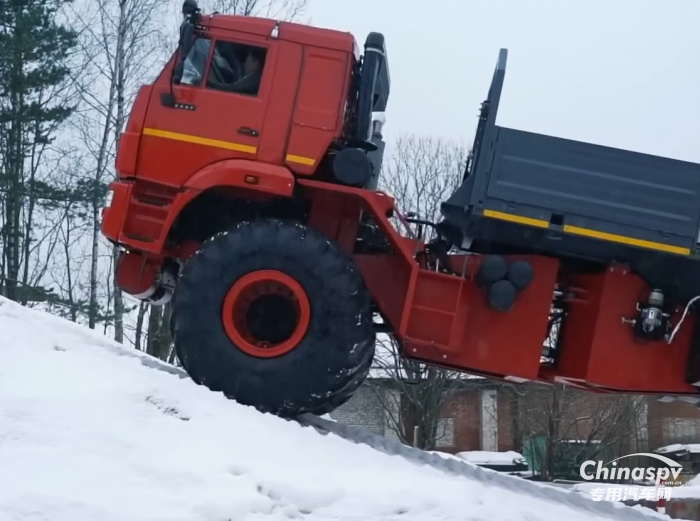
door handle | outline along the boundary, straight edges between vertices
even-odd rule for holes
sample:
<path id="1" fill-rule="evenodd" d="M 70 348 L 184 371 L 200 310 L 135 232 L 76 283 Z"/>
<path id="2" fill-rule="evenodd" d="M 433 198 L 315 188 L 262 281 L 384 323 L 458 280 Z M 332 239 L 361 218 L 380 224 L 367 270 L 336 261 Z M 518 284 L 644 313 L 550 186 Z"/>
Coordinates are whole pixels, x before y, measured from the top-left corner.
<path id="1" fill-rule="evenodd" d="M 259 136 L 259 132 L 257 130 L 249 128 L 250 127 L 241 127 L 236 131 L 240 134 L 248 135 L 253 137 L 257 137 Z"/>

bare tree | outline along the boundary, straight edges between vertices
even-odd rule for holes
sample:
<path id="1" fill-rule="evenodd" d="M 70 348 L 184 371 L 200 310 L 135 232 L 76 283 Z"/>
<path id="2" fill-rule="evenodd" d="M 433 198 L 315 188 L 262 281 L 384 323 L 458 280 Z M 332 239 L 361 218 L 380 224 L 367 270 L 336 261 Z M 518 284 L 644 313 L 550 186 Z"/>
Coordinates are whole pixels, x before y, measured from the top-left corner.
<path id="1" fill-rule="evenodd" d="M 144 301 L 139 304 L 136 323 L 135 329 L 134 346 L 136 350 L 142 350 L 142 342 L 144 335 L 143 328 L 145 316 L 147 309 L 147 305 Z"/>
<path id="2" fill-rule="evenodd" d="M 396 142 L 387 147 L 388 155 L 384 161 L 384 170 L 380 181 L 381 187 L 395 197 L 398 205 L 404 214 L 414 214 L 422 219 L 429 220 L 434 222 L 440 219 L 440 205 L 459 187 L 463 176 L 468 154 L 468 148 L 462 144 L 431 137 L 426 137 L 409 134 L 399 137 Z"/>
<path id="3" fill-rule="evenodd" d="M 374 375 L 391 381 L 390 387 L 398 392 L 387 392 L 386 386 L 372 379 L 368 382 L 391 420 L 390 427 L 400 439 L 424 449 L 434 449 L 440 439 L 446 434 L 440 420 L 443 406 L 456 390 L 464 388 L 468 381 L 463 374 L 403 359 L 396 339 L 389 335 L 378 341 Z M 407 215 L 413 215 L 432 222 L 439 220 L 440 204 L 460 185 L 468 153 L 467 148 L 457 143 L 434 138 L 411 135 L 404 135 L 388 147 L 380 187 L 393 195 L 401 212 Z"/>
<path id="4" fill-rule="evenodd" d="M 153 51 L 160 43 L 163 16 L 171 3 L 167 0 L 101 0 L 94 2 L 76 4 L 72 14 L 75 26 L 80 27 L 82 52 L 86 59 L 86 67 L 76 75 L 76 82 L 80 84 L 84 110 L 79 131 L 94 156 L 93 177 L 94 190 L 91 205 L 92 220 L 90 266 L 90 302 L 89 327 L 94 328 L 97 320 L 100 251 L 107 246 L 102 243 L 100 233 L 100 212 L 103 202 L 105 186 L 113 175 L 110 170 L 120 134 L 125 124 L 129 107 L 140 84 L 152 78 L 158 71 L 165 55 Z M 115 285 L 112 291 L 115 341 L 124 342 L 124 307 L 121 290 Z M 116 258 L 117 252 L 112 247 L 111 255 Z M 101 136 L 96 140 L 91 136 Z"/>
<path id="5" fill-rule="evenodd" d="M 204 0 L 201 5 L 209 12 L 219 12 L 223 14 L 228 14 L 263 17 L 285 21 L 297 20 L 306 13 L 307 5 L 307 0 Z"/>
<path id="6" fill-rule="evenodd" d="M 513 434 L 516 440 L 527 440 L 521 449 L 528 453 L 543 480 L 550 480 L 557 477 L 569 477 L 570 472 L 576 473 L 581 463 L 589 459 L 610 459 L 630 453 L 639 448 L 641 431 L 645 429 L 640 420 L 643 403 L 637 396 L 596 394 L 561 385 L 545 385 L 533 383 L 527 383 L 518 386 L 508 385 L 503 388 L 511 393 L 511 415 L 513 423 Z"/>
<path id="7" fill-rule="evenodd" d="M 54 197 L 48 200 L 39 199 L 36 205 L 42 209 L 42 222 L 37 224 L 46 229 L 47 240 L 43 241 L 38 253 L 45 258 L 45 268 L 35 275 L 49 280 L 57 295 L 49 303 L 50 310 L 75 322 L 82 321 L 88 314 L 89 295 L 87 289 L 85 268 L 89 260 L 87 244 L 83 239 L 89 232 L 91 226 L 89 212 L 92 187 L 89 180 L 85 178 L 83 159 L 85 154 L 79 150 L 71 150 L 66 153 L 66 160 L 57 164 L 59 173 L 55 182 Z"/>
<path id="8" fill-rule="evenodd" d="M 169 325 L 170 315 L 170 305 L 156 307 L 151 305 L 148 322 L 147 339 L 145 351 L 150 355 L 165 361 L 170 360 L 173 348 Z"/>
<path id="9" fill-rule="evenodd" d="M 401 356 L 399 344 L 391 335 L 382 336 L 377 343 L 377 351 L 368 385 L 387 414 L 383 415 L 389 422 L 388 426 L 402 442 L 427 450 L 433 450 L 450 434 L 448 425 L 444 422 L 444 404 L 459 391 L 468 389 L 472 380 L 469 376 L 459 372 L 447 370 L 405 359 Z"/>

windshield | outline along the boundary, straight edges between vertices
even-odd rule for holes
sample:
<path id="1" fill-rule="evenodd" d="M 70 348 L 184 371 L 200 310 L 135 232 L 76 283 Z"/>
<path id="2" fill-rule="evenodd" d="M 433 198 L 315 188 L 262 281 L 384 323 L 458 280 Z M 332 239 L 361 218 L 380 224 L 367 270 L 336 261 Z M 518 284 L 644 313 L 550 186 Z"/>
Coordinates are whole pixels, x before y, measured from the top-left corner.
<path id="1" fill-rule="evenodd" d="M 197 38 L 194 43 L 184 62 L 183 75 L 180 83 L 186 85 L 199 86 L 203 78 L 210 46 L 210 40 L 206 38 Z"/>

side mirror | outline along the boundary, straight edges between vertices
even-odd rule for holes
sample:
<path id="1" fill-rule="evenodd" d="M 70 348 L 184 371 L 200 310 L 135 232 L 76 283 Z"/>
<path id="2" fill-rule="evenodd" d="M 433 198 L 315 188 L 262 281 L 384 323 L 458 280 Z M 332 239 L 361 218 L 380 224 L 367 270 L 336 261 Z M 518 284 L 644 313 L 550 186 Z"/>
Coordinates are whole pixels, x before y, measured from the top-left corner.
<path id="1" fill-rule="evenodd" d="M 172 82 L 175 84 L 179 84 L 182 78 L 184 67 L 184 63 L 194 43 L 194 26 L 188 19 L 182 22 L 180 29 L 180 38 L 178 48 L 177 59 L 172 77 Z"/>
<path id="2" fill-rule="evenodd" d="M 184 0 L 182 8 L 182 15 L 186 18 L 199 13 L 200 11 L 196 0 Z"/>
<path id="3" fill-rule="evenodd" d="M 199 21 L 201 14 L 197 4 L 196 0 L 184 0 L 182 10 L 183 17 L 184 19 L 180 26 L 180 36 L 178 44 L 178 48 L 177 59 L 171 79 L 171 83 L 179 84 L 182 78 L 185 60 L 189 53 L 195 41 L 195 26 Z"/>

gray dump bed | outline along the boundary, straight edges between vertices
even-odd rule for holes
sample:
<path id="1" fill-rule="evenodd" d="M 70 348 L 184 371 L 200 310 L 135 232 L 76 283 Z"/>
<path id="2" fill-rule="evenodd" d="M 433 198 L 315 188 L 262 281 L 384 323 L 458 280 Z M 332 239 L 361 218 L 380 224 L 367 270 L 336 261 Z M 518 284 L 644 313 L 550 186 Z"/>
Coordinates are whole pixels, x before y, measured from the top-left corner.
<path id="1" fill-rule="evenodd" d="M 489 168 L 484 208 L 550 221 L 553 213 L 562 216 L 565 225 L 585 228 L 657 242 L 688 246 L 697 240 L 700 215 L 700 165 L 654 156 L 499 127 L 495 127 L 493 147 Z"/>
<path id="2" fill-rule="evenodd" d="M 582 234 L 608 234 L 637 241 L 648 241 L 673 247 L 694 250 L 700 225 L 700 165 L 687 162 L 500 127 L 495 124 L 505 72 L 507 51 L 502 48 L 487 100 L 484 103 L 473 149 L 474 154 L 462 187 L 443 205 L 443 213 L 449 222 L 463 226 L 476 216 L 496 212 L 502 217 L 527 218 L 533 225 L 552 226 Z"/>

